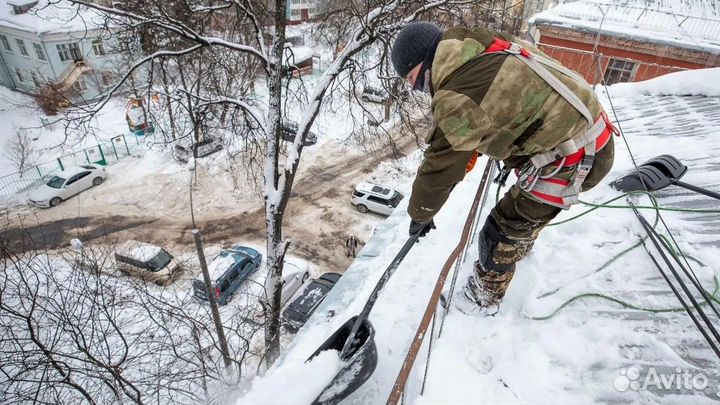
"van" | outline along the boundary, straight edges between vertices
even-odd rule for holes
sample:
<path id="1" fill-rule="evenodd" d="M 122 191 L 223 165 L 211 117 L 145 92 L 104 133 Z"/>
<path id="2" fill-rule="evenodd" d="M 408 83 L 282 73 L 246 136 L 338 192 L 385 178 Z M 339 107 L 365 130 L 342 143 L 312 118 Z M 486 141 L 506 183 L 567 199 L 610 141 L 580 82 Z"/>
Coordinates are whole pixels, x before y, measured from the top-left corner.
<path id="1" fill-rule="evenodd" d="M 224 305 L 230 302 L 235 294 L 243 283 L 258 270 L 262 261 L 262 255 L 256 250 L 249 247 L 237 245 L 229 249 L 222 250 L 208 265 L 208 270 L 211 282 L 211 293 L 215 295 L 218 304 Z M 193 281 L 192 285 L 193 289 L 193 293 L 196 298 L 203 301 L 208 301 L 209 299 L 207 290 L 205 286 L 203 275 L 199 274 Z"/>
<path id="2" fill-rule="evenodd" d="M 390 215 L 404 197 L 403 195 L 396 190 L 371 183 L 360 183 L 354 189 L 351 200 L 351 204 L 355 206 L 359 212 L 365 213 L 369 211 L 384 215 Z"/>
<path id="3" fill-rule="evenodd" d="M 181 270 L 179 264 L 170 253 L 158 246 L 144 242 L 132 240 L 128 240 L 115 250 L 115 258 L 117 265 L 119 271 L 159 285 L 169 285 L 175 280 Z"/>

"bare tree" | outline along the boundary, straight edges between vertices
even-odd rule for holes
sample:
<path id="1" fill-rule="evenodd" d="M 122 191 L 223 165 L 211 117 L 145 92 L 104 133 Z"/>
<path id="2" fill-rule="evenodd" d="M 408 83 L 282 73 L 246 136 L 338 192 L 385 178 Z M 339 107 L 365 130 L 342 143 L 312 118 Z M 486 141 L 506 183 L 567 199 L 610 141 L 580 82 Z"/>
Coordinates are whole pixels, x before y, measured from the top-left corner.
<path id="1" fill-rule="evenodd" d="M 46 404 L 183 404 L 223 402 L 224 395 L 234 390 L 243 376 L 254 372 L 262 357 L 262 318 L 253 304 L 262 294 L 262 286 L 254 286 L 236 295 L 237 309 L 225 317 L 225 330 L 229 341 L 233 372 L 229 375 L 217 350 L 217 342 L 207 307 L 186 294 L 179 294 L 119 274 L 113 260 L 114 240 L 107 238 L 100 244 L 86 244 L 79 250 L 40 251 L 32 248 L 33 242 L 28 234 L 10 241 L 5 229 L 0 234 L 0 376 L 0 402 L 7 404 L 41 403 Z M 19 242 L 26 245 L 25 253 L 15 253 Z"/>
<path id="2" fill-rule="evenodd" d="M 138 72 L 145 78 L 149 91 L 164 90 L 167 100 L 175 100 L 172 109 L 175 118 L 185 113 L 191 123 L 190 130 L 196 140 L 211 127 L 254 147 L 249 149 L 260 155 L 251 156 L 259 165 L 263 180 L 266 221 L 266 253 L 268 273 L 265 300 L 270 311 L 265 334 L 268 361 L 275 360 L 279 349 L 281 275 L 284 258 L 290 242 L 283 234 L 283 220 L 299 165 L 306 137 L 327 95 L 342 87 L 355 96 L 357 79 L 366 80 L 374 70 L 374 77 L 383 76 L 395 101 L 413 99 L 400 94 L 388 59 L 390 39 L 405 24 L 441 7 L 462 7 L 470 2 L 449 0 L 419 1 L 378 0 L 367 2 L 352 1 L 339 15 L 346 21 L 347 30 L 337 31 L 342 38 L 342 48 L 324 71 L 311 83 L 293 77 L 292 71 L 297 69 L 286 45 L 286 1 L 221 0 L 192 2 L 133 1 L 106 6 L 87 0 L 70 0 L 77 5 L 94 9 L 107 17 L 109 30 L 142 30 L 144 55 L 137 58 L 104 99 L 81 112 L 87 117 L 96 114 L 123 83 Z M 281 143 L 281 129 L 290 103 L 302 99 L 302 111 L 294 141 L 286 146 Z M 173 83 L 156 84 L 156 65 L 173 72 Z M 260 101 L 255 96 L 256 84 L 266 89 Z M 386 129 L 378 128 L 373 135 L 390 137 Z M 363 115 L 360 127 L 365 129 L 366 119 Z M 160 73 L 161 81 L 169 75 Z M 172 125 L 177 129 L 178 119 Z"/>
<path id="3" fill-rule="evenodd" d="M 15 131 L 15 136 L 6 142 L 5 156 L 13 163 L 20 173 L 20 177 L 22 177 L 25 171 L 33 164 L 34 148 L 31 138 L 29 137 L 25 128 L 20 128 Z"/>

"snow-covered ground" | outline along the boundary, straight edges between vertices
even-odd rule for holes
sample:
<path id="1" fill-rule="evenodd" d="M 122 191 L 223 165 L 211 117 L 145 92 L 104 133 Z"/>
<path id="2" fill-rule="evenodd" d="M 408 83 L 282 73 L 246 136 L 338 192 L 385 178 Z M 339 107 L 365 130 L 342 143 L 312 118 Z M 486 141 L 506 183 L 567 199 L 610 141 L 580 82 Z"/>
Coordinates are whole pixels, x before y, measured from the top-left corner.
<path id="1" fill-rule="evenodd" d="M 674 297 L 642 247 L 630 248 L 638 243 L 643 228 L 628 208 L 602 208 L 566 223 L 544 229 L 531 255 L 519 264 L 518 271 L 497 317 L 473 319 L 451 308 L 441 337 L 435 339 L 424 393 L 420 393 L 424 368 L 428 360 L 427 337 L 407 386 L 405 403 L 419 404 L 498 403 L 719 403 L 718 360 Z M 682 72 L 643 83 L 618 85 L 599 92 L 608 112 L 615 112 L 637 163 L 659 154 L 672 153 L 690 167 L 683 181 L 720 192 L 719 172 L 720 100 L 717 96 L 720 68 L 697 72 Z M 299 404 L 311 402 L 340 365 L 336 356 L 324 355 L 305 363 L 310 354 L 348 318 L 359 313 L 375 283 L 407 237 L 408 217 L 403 211 L 407 200 L 377 229 L 376 234 L 274 367 L 239 394 L 239 404 L 275 403 Z M 469 205 L 482 173 L 477 167 L 455 190 L 436 220 L 437 227 L 412 250 L 381 294 L 369 318 L 375 326 L 379 363 L 371 379 L 343 403 L 348 404 L 384 403 L 405 356 L 438 273 L 458 239 Z M 663 211 L 662 215 L 706 290 L 716 293 L 714 279 L 720 276 L 720 218 L 719 214 Z M 629 152 L 622 140 L 616 137 L 616 164 L 601 185 L 581 196 L 584 201 L 598 204 L 620 195 L 608 183 L 633 168 Z M 662 208 L 718 209 L 717 201 L 673 186 L 655 194 Z M 477 254 L 474 243 L 460 269 L 459 287 L 469 275 Z M 560 215 L 554 222 L 570 219 L 590 208 L 581 204 Z M 611 299 L 647 309 L 673 309 L 659 313 L 624 307 Z M 649 206 L 647 197 L 636 197 L 635 203 Z M 687 82 L 705 83 L 704 89 L 694 85 L 687 92 Z M 492 204 L 493 196 L 480 215 L 486 216 Z M 642 210 L 652 223 L 654 210 Z M 618 199 L 612 205 L 625 206 L 625 199 Z M 716 326 L 720 320 L 709 314 Z"/>
<path id="2" fill-rule="evenodd" d="M 30 138 L 33 151 L 29 159 L 30 165 L 42 163 L 53 160 L 63 154 L 106 142 L 111 138 L 129 132 L 125 118 L 125 103 L 119 99 L 114 99 L 89 123 L 87 132 L 79 133 L 71 131 L 67 132 L 67 124 L 62 114 L 54 116 L 46 116 L 30 96 L 0 86 L 0 144 L 0 177 L 18 171 L 18 167 L 13 163 L 8 155 L 9 144 L 19 131 Z"/>

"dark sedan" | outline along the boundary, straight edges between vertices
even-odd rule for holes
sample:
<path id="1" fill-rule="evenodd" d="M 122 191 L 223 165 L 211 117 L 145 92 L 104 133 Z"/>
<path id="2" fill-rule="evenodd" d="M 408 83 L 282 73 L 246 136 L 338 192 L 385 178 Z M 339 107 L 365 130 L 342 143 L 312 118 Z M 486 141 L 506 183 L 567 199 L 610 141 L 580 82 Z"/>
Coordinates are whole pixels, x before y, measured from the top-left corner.
<path id="1" fill-rule="evenodd" d="M 297 332 L 306 322 L 319 305 L 341 277 L 341 274 L 335 273 L 325 273 L 318 278 L 312 281 L 283 312 L 283 324 L 286 329 L 293 333 Z"/>

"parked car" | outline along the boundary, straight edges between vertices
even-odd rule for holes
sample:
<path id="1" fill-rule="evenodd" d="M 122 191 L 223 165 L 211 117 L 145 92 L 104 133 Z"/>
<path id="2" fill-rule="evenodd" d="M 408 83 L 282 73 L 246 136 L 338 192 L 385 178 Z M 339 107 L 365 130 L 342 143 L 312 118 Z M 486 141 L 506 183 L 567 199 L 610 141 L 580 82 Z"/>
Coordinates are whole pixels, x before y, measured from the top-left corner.
<path id="1" fill-rule="evenodd" d="M 167 285 L 172 283 L 181 272 L 181 267 L 171 254 L 159 246 L 144 242 L 133 240 L 129 240 L 115 249 L 115 259 L 119 270 L 123 273 L 138 277 L 144 280 L 160 285 Z"/>
<path id="2" fill-rule="evenodd" d="M 282 123 L 281 128 L 281 138 L 286 141 L 293 142 L 296 134 L 298 130 L 298 123 L 291 121 L 287 121 Z M 313 145 L 317 143 L 317 136 L 313 131 L 309 131 L 303 144 L 305 146 L 309 146 Z"/>
<path id="3" fill-rule="evenodd" d="M 105 167 L 93 164 L 87 164 L 74 167 L 69 167 L 51 178 L 47 183 L 40 186 L 29 194 L 29 202 L 34 205 L 41 207 L 52 207 L 56 206 L 65 200 L 91 187 L 100 185 L 107 176 Z"/>
<path id="4" fill-rule="evenodd" d="M 384 90 L 376 88 L 370 87 L 365 87 L 361 95 L 361 100 L 366 102 L 370 102 L 384 104 L 388 98 L 388 94 Z"/>
<path id="5" fill-rule="evenodd" d="M 396 190 L 371 183 L 360 183 L 355 188 L 352 195 L 351 202 L 360 212 L 364 213 L 370 211 L 384 215 L 390 215 L 404 197 L 403 195 Z"/>
<path id="6" fill-rule="evenodd" d="M 258 270 L 262 261 L 262 255 L 255 249 L 248 247 L 238 245 L 229 249 L 221 251 L 208 266 L 208 269 L 212 283 L 212 292 L 216 297 L 219 304 L 224 305 L 230 302 L 233 296 L 244 282 L 253 274 Z M 192 285 L 195 297 L 201 300 L 208 300 L 208 293 L 205 287 L 203 275 L 199 274 L 193 281 Z"/>
<path id="7" fill-rule="evenodd" d="M 187 163 L 191 156 L 195 158 L 202 158 L 217 152 L 223 149 L 222 139 L 214 137 L 207 137 L 204 139 L 191 145 L 189 144 L 186 145 L 176 144 L 173 149 L 173 155 L 175 159 L 183 163 Z"/>
<path id="8" fill-rule="evenodd" d="M 335 273 L 325 273 L 318 278 L 312 281 L 288 306 L 284 311 L 282 315 L 283 324 L 286 329 L 293 333 L 297 332 L 307 321 L 312 314 L 341 277 L 341 274 Z"/>
<path id="9" fill-rule="evenodd" d="M 309 278 L 310 274 L 307 262 L 286 259 L 283 269 L 283 280 L 281 296 L 281 306 L 284 306 L 297 291 Z"/>

